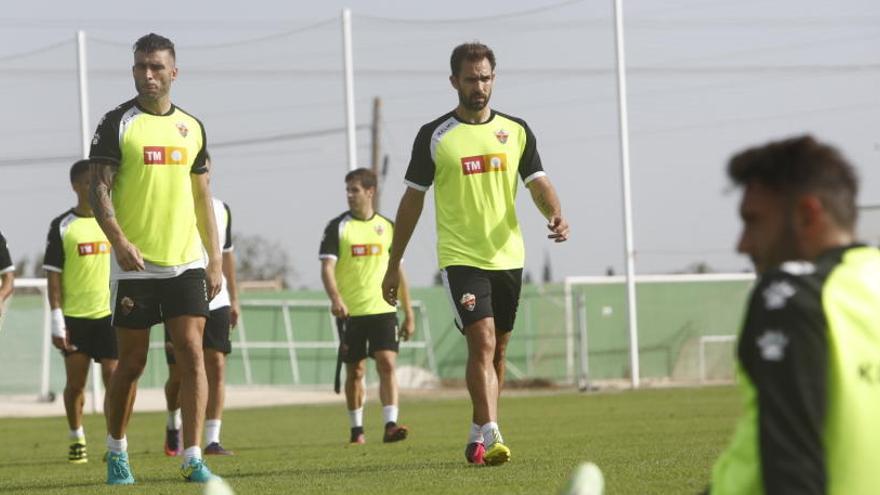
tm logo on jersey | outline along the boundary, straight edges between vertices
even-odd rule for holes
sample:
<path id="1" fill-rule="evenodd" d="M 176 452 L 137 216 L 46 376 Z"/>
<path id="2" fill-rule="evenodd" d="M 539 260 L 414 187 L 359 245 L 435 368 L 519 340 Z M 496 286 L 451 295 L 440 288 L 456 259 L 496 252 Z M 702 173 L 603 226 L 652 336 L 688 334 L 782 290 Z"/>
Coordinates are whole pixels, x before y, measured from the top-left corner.
<path id="1" fill-rule="evenodd" d="M 356 245 L 351 245 L 351 254 L 353 257 L 372 256 L 379 256 L 382 252 L 382 248 L 381 244 L 360 244 Z"/>
<path id="2" fill-rule="evenodd" d="M 462 170 L 464 175 L 480 174 L 490 172 L 501 172 L 507 170 L 507 162 L 506 153 L 493 154 L 465 157 L 461 158 Z"/>
<path id="3" fill-rule="evenodd" d="M 110 252 L 110 243 L 105 241 L 97 241 L 99 242 L 78 243 L 77 248 L 79 256 L 84 256 L 106 254 Z"/>
<path id="4" fill-rule="evenodd" d="M 188 163 L 187 156 L 187 149 L 182 147 L 145 146 L 143 149 L 144 165 L 184 165 Z"/>

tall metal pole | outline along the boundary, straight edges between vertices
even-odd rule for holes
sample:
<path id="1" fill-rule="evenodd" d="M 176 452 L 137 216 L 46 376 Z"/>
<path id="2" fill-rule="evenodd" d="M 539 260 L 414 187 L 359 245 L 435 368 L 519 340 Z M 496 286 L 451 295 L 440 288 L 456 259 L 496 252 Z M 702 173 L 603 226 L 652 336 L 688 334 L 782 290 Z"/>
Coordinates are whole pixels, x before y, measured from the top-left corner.
<path id="1" fill-rule="evenodd" d="M 626 275 L 628 317 L 630 340 L 630 358 L 631 380 L 633 388 L 638 388 L 640 382 L 637 313 L 634 260 L 635 256 L 633 234 L 630 177 L 626 76 L 625 49 L 624 44 L 622 0 L 613 0 L 614 7 L 616 52 L 617 58 L 617 83 L 621 168 L 624 214 Z"/>
<path id="2" fill-rule="evenodd" d="M 81 143 L 81 154 L 83 159 L 88 158 L 90 151 L 89 106 L 88 93 L 88 88 L 86 48 L 86 33 L 80 29 L 77 33 L 77 59 L 80 119 Z M 91 390 L 92 400 L 91 409 L 93 413 L 99 412 L 99 403 L 101 368 L 97 363 L 91 363 Z"/>
<path id="3" fill-rule="evenodd" d="M 88 158 L 90 146 L 89 110 L 88 89 L 86 50 L 86 33 L 81 30 L 77 32 L 77 59 L 79 90 L 80 121 L 81 135 L 81 150 L 83 158 Z"/>
<path id="4" fill-rule="evenodd" d="M 381 176 L 380 153 L 380 145 L 381 107 L 382 105 L 380 97 L 374 97 L 373 104 L 373 110 L 371 132 L 371 164 L 372 170 L 377 178 Z M 373 207 L 375 211 L 379 211 L 381 202 L 380 197 L 381 195 L 380 184 L 377 184 L 375 193 L 373 199 Z"/>
<path id="5" fill-rule="evenodd" d="M 347 150 L 348 166 L 349 170 L 354 170 L 357 166 L 355 117 L 353 79 L 353 66 L 351 32 L 351 10 L 346 8 L 342 10 L 343 51 L 344 57 L 345 99 L 346 121 Z"/>

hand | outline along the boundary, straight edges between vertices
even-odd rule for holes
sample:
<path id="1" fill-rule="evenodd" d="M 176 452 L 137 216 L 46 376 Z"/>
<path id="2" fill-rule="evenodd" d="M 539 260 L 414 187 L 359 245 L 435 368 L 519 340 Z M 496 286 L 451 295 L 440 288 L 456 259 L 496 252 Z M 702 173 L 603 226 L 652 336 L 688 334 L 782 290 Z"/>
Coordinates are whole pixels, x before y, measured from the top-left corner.
<path id="1" fill-rule="evenodd" d="M 136 246 L 135 246 L 126 239 L 120 241 L 112 245 L 119 266 L 125 271 L 144 271 L 145 267 L 142 255 Z"/>
<path id="2" fill-rule="evenodd" d="M 410 316 L 406 316 L 401 327 L 399 329 L 399 339 L 405 341 L 409 341 L 414 333 L 415 329 L 414 319 Z"/>
<path id="3" fill-rule="evenodd" d="M 557 243 L 565 242 L 568 238 L 569 230 L 569 226 L 566 220 L 561 215 L 554 215 L 549 218 L 547 226 L 552 233 L 547 236 L 549 239 L 553 239 Z"/>
<path id="4" fill-rule="evenodd" d="M 397 305 L 398 289 L 400 280 L 399 269 L 399 265 L 389 266 L 383 279 L 382 286 L 382 291 L 383 299 L 389 304 L 396 307 Z"/>
<path id="5" fill-rule="evenodd" d="M 65 333 L 64 337 L 52 336 L 52 342 L 54 346 L 63 352 L 68 353 L 76 351 L 78 349 L 76 346 L 69 343 L 68 337 Z"/>
<path id="6" fill-rule="evenodd" d="M 230 311 L 230 324 L 233 329 L 236 327 L 238 322 L 240 313 L 241 313 L 240 305 L 237 300 L 231 304 Z"/>
<path id="7" fill-rule="evenodd" d="M 209 261 L 206 271 L 206 276 L 205 278 L 208 295 L 208 301 L 213 300 L 216 295 L 220 292 L 222 284 L 222 271 L 220 262 Z"/>
<path id="8" fill-rule="evenodd" d="M 337 318 L 347 318 L 349 314 L 348 310 L 346 306 L 342 300 L 337 298 L 331 301 L 331 313 Z"/>

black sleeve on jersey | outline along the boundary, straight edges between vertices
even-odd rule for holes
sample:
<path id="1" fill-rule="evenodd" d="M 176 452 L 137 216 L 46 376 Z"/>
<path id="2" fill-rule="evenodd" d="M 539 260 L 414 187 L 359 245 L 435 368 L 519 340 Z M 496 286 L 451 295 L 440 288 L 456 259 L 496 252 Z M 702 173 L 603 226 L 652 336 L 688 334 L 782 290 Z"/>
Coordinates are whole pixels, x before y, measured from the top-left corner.
<path id="1" fill-rule="evenodd" d="M 122 162 L 121 150 L 119 146 L 119 128 L 120 124 L 119 113 L 119 108 L 105 114 L 99 123 L 91 143 L 89 158 L 93 161 L 108 162 L 118 165 Z"/>
<path id="2" fill-rule="evenodd" d="M 196 119 L 200 126 L 202 137 L 202 146 L 194 160 L 191 169 L 192 174 L 200 175 L 208 172 L 206 149 L 207 151 L 207 142 L 205 128 L 201 121 Z"/>
<path id="3" fill-rule="evenodd" d="M 231 211 L 228 205 L 224 201 L 223 205 L 226 211 L 227 218 L 226 229 L 226 234 L 225 243 L 222 248 L 224 252 L 231 251 L 233 248 L 231 230 L 231 224 L 232 220 Z"/>
<path id="4" fill-rule="evenodd" d="M 338 257 L 339 255 L 339 225 L 345 213 L 329 222 L 324 231 L 319 250 L 319 256 L 323 256 L 328 255 Z"/>
<path id="5" fill-rule="evenodd" d="M 54 268 L 58 271 L 63 271 L 65 258 L 64 255 L 63 244 L 60 233 L 60 222 L 63 215 L 51 221 L 47 237 L 47 241 L 43 264 L 46 267 Z"/>
<path id="6" fill-rule="evenodd" d="M 821 304 L 821 288 L 814 279 L 775 272 L 764 276 L 752 295 L 745 325 L 739 346 L 740 358 L 757 391 L 759 444 L 764 489 L 766 493 L 824 494 L 827 480 L 822 434 L 827 406 L 827 370 L 828 362 L 827 323 Z M 794 294 L 787 297 L 778 288 L 786 286 L 795 290 Z M 780 305 L 780 292 L 784 301 Z"/>
<path id="7" fill-rule="evenodd" d="M 538 152 L 535 136 L 527 124 L 523 120 L 522 124 L 525 130 L 526 136 L 526 143 L 519 164 L 519 175 L 523 181 L 530 176 L 543 170 L 540 156 Z"/>
<path id="8" fill-rule="evenodd" d="M 9 251 L 8 250 L 6 240 L 0 232 L 0 271 L 4 271 L 13 265 Z"/>
<path id="9" fill-rule="evenodd" d="M 420 129 L 414 141 L 411 158 L 405 176 L 405 180 L 423 187 L 427 188 L 431 186 L 433 182 L 435 174 L 435 164 L 431 156 L 431 138 L 435 126 L 431 125 L 426 125 Z"/>

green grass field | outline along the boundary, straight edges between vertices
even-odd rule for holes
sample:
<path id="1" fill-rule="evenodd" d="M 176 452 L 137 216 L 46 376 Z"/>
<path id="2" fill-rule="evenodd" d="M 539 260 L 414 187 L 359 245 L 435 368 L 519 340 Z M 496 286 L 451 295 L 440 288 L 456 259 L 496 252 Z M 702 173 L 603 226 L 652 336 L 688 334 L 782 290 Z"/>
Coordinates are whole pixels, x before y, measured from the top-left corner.
<path id="1" fill-rule="evenodd" d="M 483 469 L 466 464 L 463 455 L 470 413 L 467 399 L 403 399 L 401 419 L 411 427 L 411 437 L 402 444 L 381 444 L 381 411 L 375 400 L 369 401 L 365 413 L 367 445 L 347 447 L 348 424 L 343 405 L 301 406 L 227 411 L 224 418 L 223 444 L 236 452 L 236 457 L 209 458 L 209 465 L 240 494 L 336 493 L 343 494 L 452 494 L 456 493 L 523 494 L 557 493 L 574 467 L 583 460 L 595 461 L 605 473 L 607 494 L 695 494 L 706 485 L 712 464 L 728 440 L 739 409 L 739 397 L 733 386 L 582 394 L 570 392 L 521 395 L 501 399 L 501 427 L 512 453 L 511 464 Z M 56 493 L 197 494 L 201 488 L 179 480 L 176 460 L 165 457 L 162 451 L 164 413 L 135 413 L 128 434 L 135 487 L 105 487 L 106 469 L 100 458 L 104 451 L 103 417 L 90 415 L 85 423 L 91 458 L 87 465 L 68 465 L 67 460 L 66 424 L 62 418 L 0 419 L 0 433 L 4 446 L 0 458 L 0 493 Z"/>

